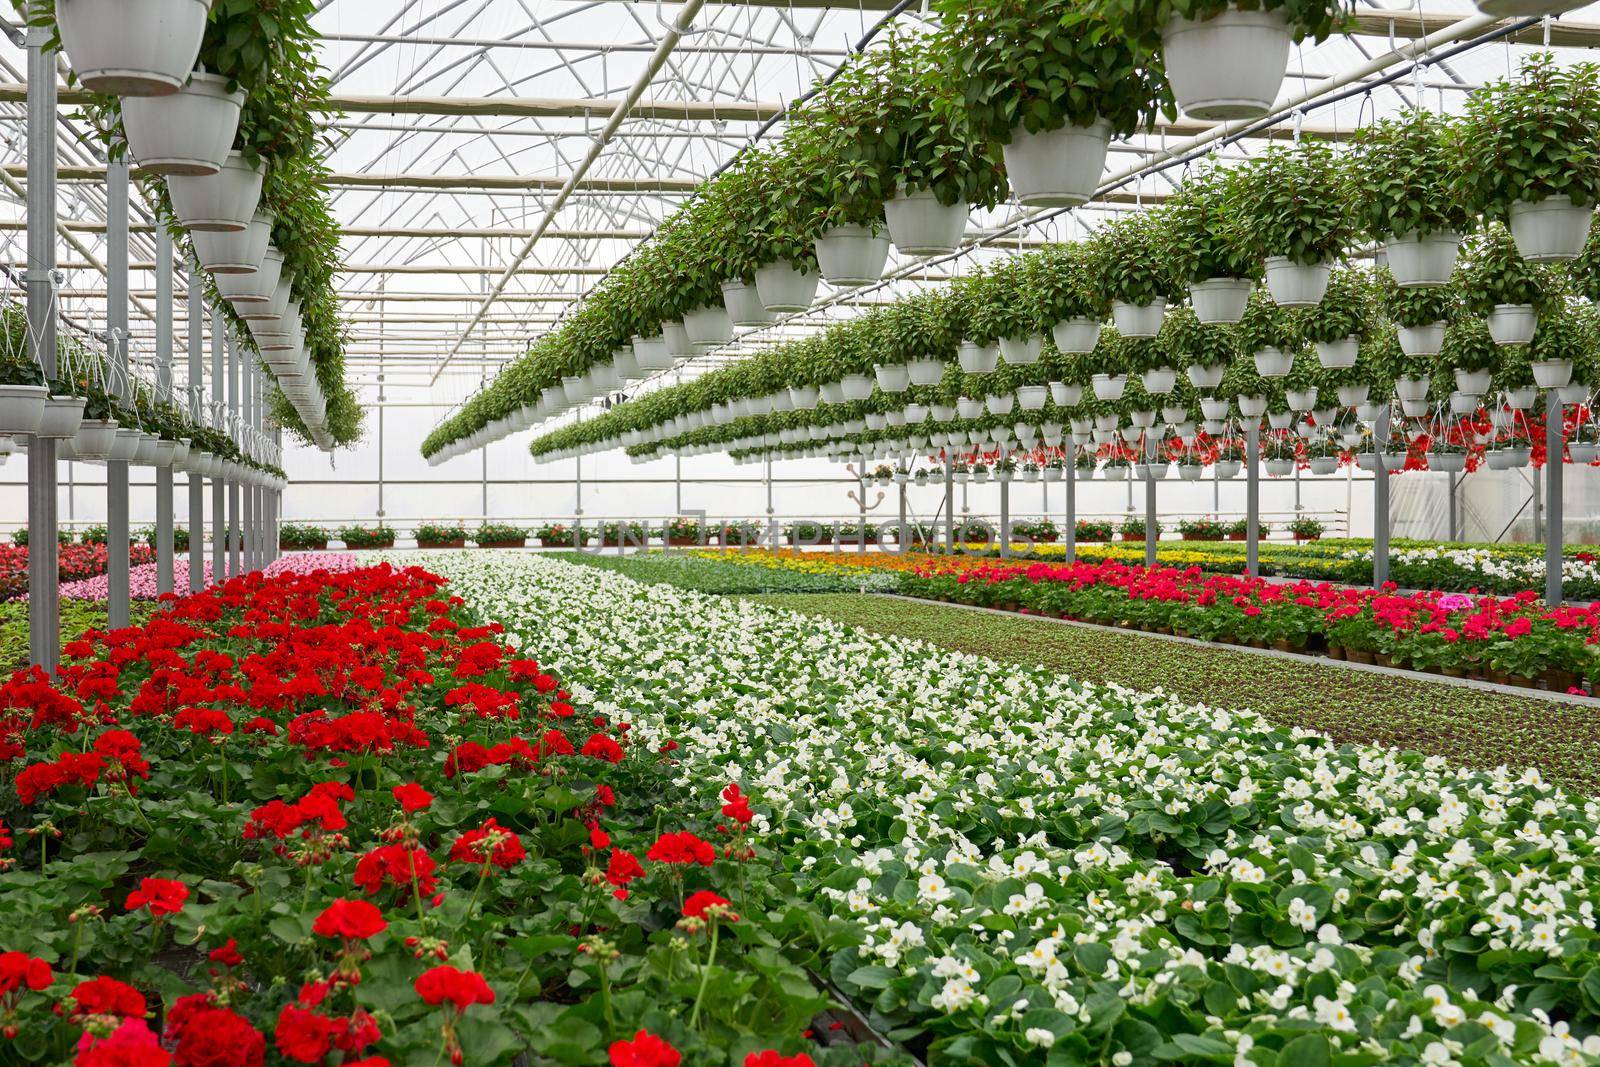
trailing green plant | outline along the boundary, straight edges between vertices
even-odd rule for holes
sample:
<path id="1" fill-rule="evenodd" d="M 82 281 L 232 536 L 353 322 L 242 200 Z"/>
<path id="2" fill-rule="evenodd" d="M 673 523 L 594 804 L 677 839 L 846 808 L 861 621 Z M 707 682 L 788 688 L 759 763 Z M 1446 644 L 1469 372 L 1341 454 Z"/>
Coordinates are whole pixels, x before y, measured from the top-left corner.
<path id="1" fill-rule="evenodd" d="M 1264 288 L 1258 288 L 1252 292 L 1247 302 L 1245 312 L 1239 323 L 1233 326 L 1239 345 L 1247 355 L 1268 347 L 1289 351 L 1300 347 L 1304 340 L 1301 328 L 1303 321 L 1289 309 L 1280 308 Z"/>
<path id="2" fill-rule="evenodd" d="M 1454 120 L 1417 107 L 1400 118 L 1385 119 L 1357 131 L 1349 160 L 1351 203 L 1356 210 L 1362 231 L 1374 240 L 1446 232 L 1464 233 L 1471 229 L 1477 220 L 1463 199 L 1460 169 L 1454 151 Z"/>
<path id="3" fill-rule="evenodd" d="M 1371 272 L 1363 267 L 1346 264 L 1334 268 L 1322 301 L 1314 307 L 1296 310 L 1293 315 L 1305 340 L 1312 342 L 1332 342 L 1352 337 L 1363 339 L 1370 335 L 1380 314 L 1376 285 Z"/>
<path id="4" fill-rule="evenodd" d="M 1493 370 L 1499 365 L 1502 355 L 1484 320 L 1476 316 L 1464 316 L 1448 324 L 1438 361 L 1445 370 L 1479 371 Z"/>
<path id="5" fill-rule="evenodd" d="M 1437 287 L 1413 287 L 1403 288 L 1395 284 L 1391 275 L 1386 270 L 1380 272 L 1378 282 L 1383 294 L 1384 308 L 1388 318 L 1397 326 L 1418 327 L 1455 320 L 1462 313 L 1462 294 L 1455 284 Z"/>
<path id="6" fill-rule="evenodd" d="M 338 539 L 350 549 L 358 549 L 392 547 L 396 537 L 396 531 L 382 523 L 375 526 L 346 525 L 337 530 Z"/>
<path id="7" fill-rule="evenodd" d="M 1163 222 L 1168 240 L 1173 272 L 1182 285 L 1216 278 L 1233 279 L 1260 279 L 1261 263 L 1232 209 L 1235 199 L 1228 191 L 1229 184 L 1237 179 L 1237 169 L 1207 166 L 1188 176 L 1163 206 Z"/>
<path id="8" fill-rule="evenodd" d="M 1537 53 L 1524 60 L 1517 79 L 1499 79 L 1469 94 L 1460 124 L 1455 131 L 1459 174 L 1468 208 L 1491 219 L 1505 219 L 1513 204 L 1563 196 L 1578 205 L 1600 203 L 1600 68 L 1591 63 L 1561 64 L 1552 53 Z"/>
<path id="9" fill-rule="evenodd" d="M 1126 214 L 1112 219 L 1088 241 L 1091 269 L 1094 277 L 1112 301 L 1144 306 L 1160 300 L 1175 301 L 1183 295 L 1173 268 L 1171 237 L 1165 214 L 1158 210 Z"/>
<path id="10" fill-rule="evenodd" d="M 1509 230 L 1501 223 L 1491 223 L 1468 241 L 1457 267 L 1454 283 L 1461 294 L 1466 308 L 1475 314 L 1486 315 L 1498 305 L 1529 305 L 1541 308 L 1561 295 L 1555 291 L 1558 275 L 1549 268 L 1527 262 L 1520 254 Z"/>
<path id="11" fill-rule="evenodd" d="M 1042 318 L 1051 325 L 1071 319 L 1102 320 L 1109 311 L 1110 301 L 1106 291 L 1094 274 L 1094 261 L 1087 247 L 1081 243 L 1061 243 L 1051 245 L 1027 257 L 1036 265 L 1030 279 L 1037 287 L 1035 292 Z"/>
<path id="12" fill-rule="evenodd" d="M 1227 184 L 1229 210 L 1257 257 L 1282 256 L 1297 264 L 1310 265 L 1337 259 L 1354 234 L 1350 208 L 1350 191 L 1347 170 L 1332 148 L 1321 142 L 1307 140 L 1291 146 L 1276 145 L 1266 149 L 1237 168 L 1238 173 Z"/>
<path id="13" fill-rule="evenodd" d="M 1200 323 L 1192 308 L 1185 305 L 1169 308 L 1161 329 L 1160 339 L 1176 367 L 1228 365 L 1244 356 L 1238 331 L 1227 325 Z"/>

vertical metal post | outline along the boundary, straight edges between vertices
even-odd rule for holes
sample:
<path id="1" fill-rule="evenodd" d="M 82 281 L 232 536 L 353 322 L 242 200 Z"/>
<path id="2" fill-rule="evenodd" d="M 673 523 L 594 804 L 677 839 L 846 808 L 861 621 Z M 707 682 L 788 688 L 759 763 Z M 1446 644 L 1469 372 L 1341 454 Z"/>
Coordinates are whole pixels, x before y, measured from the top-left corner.
<path id="1" fill-rule="evenodd" d="M 1389 477 L 1384 461 L 1389 435 L 1390 413 L 1387 405 L 1382 405 L 1374 424 L 1375 447 L 1374 482 L 1373 588 L 1378 589 L 1389 579 L 1390 507 L 1390 490 Z"/>
<path id="2" fill-rule="evenodd" d="M 675 455 L 674 460 L 675 515 L 681 515 L 683 511 L 682 496 L 681 456 Z"/>
<path id="3" fill-rule="evenodd" d="M 1547 505 L 1545 553 L 1546 573 L 1545 599 L 1549 607 L 1559 606 L 1564 600 L 1563 580 L 1564 549 L 1563 498 L 1564 467 L 1563 406 L 1557 390 L 1546 391 L 1546 479 Z"/>
<path id="4" fill-rule="evenodd" d="M 224 321 L 219 311 L 213 308 L 211 315 L 212 368 L 211 373 L 212 413 L 209 421 L 213 429 L 226 434 L 227 424 L 225 416 L 228 341 Z M 217 475 L 212 477 L 212 581 L 220 582 L 226 575 L 227 515 L 226 485 L 222 478 Z"/>
<path id="5" fill-rule="evenodd" d="M 1260 485 L 1259 477 L 1260 445 L 1259 418 L 1252 418 L 1246 429 L 1246 459 L 1247 489 L 1246 512 L 1247 573 L 1252 577 L 1259 577 Z"/>
<path id="6" fill-rule="evenodd" d="M 199 422 L 204 403 L 203 382 L 203 345 L 204 313 L 202 289 L 198 265 L 191 261 L 188 265 L 188 310 L 189 328 L 188 351 L 188 386 L 190 394 L 189 414 Z M 188 476 L 188 512 L 187 519 L 189 534 L 188 588 L 196 593 L 203 587 L 205 529 L 204 500 L 204 478 L 191 467 Z"/>
<path id="7" fill-rule="evenodd" d="M 488 518 L 488 446 L 481 450 L 481 516 L 485 522 Z"/>
<path id="8" fill-rule="evenodd" d="M 128 347 L 128 211 L 129 171 L 126 156 L 108 163 L 106 185 L 107 207 L 107 315 L 108 359 L 120 381 L 120 397 L 130 410 L 134 405 L 134 392 L 129 374 Z M 130 621 L 129 496 L 127 461 L 109 461 L 106 465 L 107 478 L 108 624 L 112 629 L 127 627 Z"/>
<path id="9" fill-rule="evenodd" d="M 774 547 L 778 545 L 778 534 L 775 521 L 772 460 L 769 454 L 764 461 L 765 466 L 767 533 Z"/>
<path id="10" fill-rule="evenodd" d="M 1457 475 L 1452 472 L 1446 472 L 1447 504 L 1447 539 L 1451 542 L 1460 541 L 1458 505 L 1458 484 Z"/>
<path id="11" fill-rule="evenodd" d="M 57 104 L 56 55 L 43 50 L 53 31 L 46 25 L 27 26 L 27 160 L 31 170 L 26 192 L 28 270 L 26 277 L 28 335 L 32 357 L 43 369 L 47 378 L 56 375 L 57 331 L 53 278 L 56 267 L 56 214 Z M 30 663 L 53 673 L 59 662 L 59 584 L 57 440 L 35 435 L 28 450 L 29 601 L 28 610 Z M 44 0 L 34 0 L 29 11 L 36 18 L 50 11 Z"/>
<path id="12" fill-rule="evenodd" d="M 273 498 L 268 533 L 268 546 L 269 560 L 274 562 L 280 557 L 279 526 L 282 516 L 282 489 L 275 489 L 272 494 Z M 280 429 L 274 429 L 272 435 L 275 457 L 275 465 L 282 468 L 282 437 Z"/>
<path id="13" fill-rule="evenodd" d="M 1065 518 L 1066 560 L 1069 564 L 1075 561 L 1077 549 L 1076 483 L 1077 457 L 1077 445 L 1073 444 L 1069 451 L 1065 477 L 1065 489 L 1066 503 Z"/>
<path id="14" fill-rule="evenodd" d="M 157 394 L 164 399 L 171 396 L 173 377 L 173 254 L 171 238 L 165 226 L 158 220 L 156 231 L 156 350 Z M 173 471 L 170 464 L 155 469 L 156 523 L 156 587 L 159 595 L 174 592 L 174 526 Z"/>
<path id="15" fill-rule="evenodd" d="M 254 569 L 253 546 L 255 515 L 255 496 L 253 487 L 243 484 L 240 488 L 240 545 L 234 573 L 246 573 Z M 252 437 L 251 432 L 254 422 L 254 402 L 256 370 L 253 366 L 241 367 L 239 410 L 241 420 L 239 442 L 247 457 L 251 446 Z"/>
<path id="16" fill-rule="evenodd" d="M 861 456 L 857 461 L 859 465 L 858 480 L 858 503 L 859 511 L 857 553 L 865 554 L 866 549 L 866 522 L 867 508 L 865 497 L 867 490 L 865 463 L 865 457 Z"/>
<path id="17" fill-rule="evenodd" d="M 956 522 L 954 510 L 954 491 L 953 468 L 954 457 L 947 447 L 944 462 L 944 485 L 945 493 L 944 508 L 947 520 L 946 539 L 947 551 L 953 553 L 955 548 L 956 534 Z"/>
<path id="18" fill-rule="evenodd" d="M 241 574 L 241 487 L 236 479 L 230 479 L 227 486 L 228 498 L 228 522 L 226 564 L 225 571 L 229 578 Z M 227 426 L 237 445 L 240 438 L 239 427 L 242 359 L 236 342 L 229 337 L 227 346 L 228 354 L 227 381 Z"/>
<path id="19" fill-rule="evenodd" d="M 908 509 L 909 465 L 903 460 L 899 465 L 901 472 L 906 474 L 906 479 L 898 481 L 898 515 L 897 554 L 904 555 L 909 551 L 913 536 L 909 528 Z"/>
<path id="20" fill-rule="evenodd" d="M 1002 558 L 1009 558 L 1011 554 L 1010 485 L 1009 478 L 1001 478 L 1000 491 L 1000 554 Z M 999 465 L 1003 468 L 1006 458 L 1006 451 L 1001 449 L 1000 454 Z"/>
<path id="21" fill-rule="evenodd" d="M 1153 441 L 1146 445 L 1147 473 L 1145 492 L 1145 566 L 1150 567 L 1156 566 L 1158 537 L 1157 522 L 1157 480 L 1153 475 L 1154 464 L 1157 457 L 1157 446 Z"/>

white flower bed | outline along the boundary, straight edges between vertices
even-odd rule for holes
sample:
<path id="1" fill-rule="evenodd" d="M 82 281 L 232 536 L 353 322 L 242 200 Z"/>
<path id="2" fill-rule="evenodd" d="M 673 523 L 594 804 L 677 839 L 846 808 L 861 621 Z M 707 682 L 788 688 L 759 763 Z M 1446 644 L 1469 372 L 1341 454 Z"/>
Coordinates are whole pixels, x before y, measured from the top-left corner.
<path id="1" fill-rule="evenodd" d="M 1204 1062 L 1278 1064 L 1585 1062 L 1600 1054 L 1596 914 L 1600 804 L 1576 801 L 1527 774 L 1455 772 L 1440 759 L 1332 743 L 1311 732 L 1279 728 L 1251 714 L 1183 704 L 1164 696 L 1082 686 L 1062 676 L 860 632 L 806 617 L 535 557 L 442 554 L 426 561 L 466 599 L 571 680 L 578 699 L 631 721 L 642 745 L 681 744 L 678 786 L 707 809 L 728 780 L 754 794 L 758 828 L 808 896 L 858 932 L 832 959 L 835 983 L 901 1039 L 932 1038 L 936 1057 L 990 1063 Z"/>
<path id="2" fill-rule="evenodd" d="M 1542 588 L 1547 573 L 1543 556 L 1517 557 L 1496 553 L 1486 549 L 1409 548 L 1392 553 L 1391 563 L 1418 566 L 1445 563 L 1464 571 L 1502 580 L 1528 588 Z M 1562 565 L 1563 579 L 1568 582 L 1600 582 L 1600 566 L 1594 562 L 1565 558 Z M 1346 550 L 1340 554 L 1342 559 L 1372 562 L 1372 550 Z"/>

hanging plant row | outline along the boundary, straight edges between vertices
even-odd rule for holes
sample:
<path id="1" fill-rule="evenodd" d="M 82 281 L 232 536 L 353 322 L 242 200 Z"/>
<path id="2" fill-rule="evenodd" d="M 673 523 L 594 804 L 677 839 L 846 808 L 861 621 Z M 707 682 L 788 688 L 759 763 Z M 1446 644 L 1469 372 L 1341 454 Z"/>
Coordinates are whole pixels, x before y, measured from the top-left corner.
<path id="1" fill-rule="evenodd" d="M 315 57 L 314 0 L 291 0 L 265 5 L 252 0 L 152 0 L 138 5 L 86 0 L 40 4 L 14 0 L 37 23 L 51 28 L 77 79 L 96 96 L 88 114 L 116 157 L 126 153 L 137 166 L 146 194 L 178 244 L 206 273 L 208 295 L 246 355 L 259 357 L 278 385 L 269 402 L 273 420 L 299 438 L 327 450 L 359 440 L 363 412 L 344 379 L 344 334 L 332 282 L 339 260 L 339 229 L 325 198 L 325 140 L 313 115 L 330 90 Z"/>

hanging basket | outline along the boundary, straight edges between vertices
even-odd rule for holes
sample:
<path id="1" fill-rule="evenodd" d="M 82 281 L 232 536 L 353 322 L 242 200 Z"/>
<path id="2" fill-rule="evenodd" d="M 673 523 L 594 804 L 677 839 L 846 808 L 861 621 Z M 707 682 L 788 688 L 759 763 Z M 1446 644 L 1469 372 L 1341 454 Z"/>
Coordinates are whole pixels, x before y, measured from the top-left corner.
<path id="1" fill-rule="evenodd" d="M 1358 359 L 1360 342 L 1357 337 L 1348 337 L 1333 341 L 1317 341 L 1314 345 L 1320 365 L 1325 369 L 1341 369 L 1353 367 Z"/>
<path id="2" fill-rule="evenodd" d="M 272 216 L 258 212 L 247 227 L 240 231 L 197 231 L 190 234 L 195 253 L 202 268 L 214 275 L 240 275 L 257 273 L 263 264 L 269 245 L 273 222 Z"/>
<path id="3" fill-rule="evenodd" d="M 45 386 L 23 385 L 0 385 L 0 435 L 32 434 L 38 431 L 44 416 L 48 392 Z"/>
<path id="4" fill-rule="evenodd" d="M 1331 274 L 1331 267 L 1328 263 L 1304 264 L 1296 263 L 1284 256 L 1270 256 L 1265 259 L 1265 283 L 1274 302 L 1283 307 L 1309 307 L 1320 303 L 1327 290 Z"/>
<path id="5" fill-rule="evenodd" d="M 1236 324 L 1242 320 L 1254 282 L 1249 279 L 1213 278 L 1191 284 L 1189 288 L 1192 305 L 1198 321 L 1209 324 Z"/>
<path id="6" fill-rule="evenodd" d="M 1481 396 L 1487 392 L 1492 380 L 1492 372 L 1488 370 L 1466 370 L 1457 368 L 1453 372 L 1457 389 L 1460 393 L 1476 397 Z"/>
<path id="7" fill-rule="evenodd" d="M 1098 187 L 1103 171 L 1111 134 L 1110 123 L 1099 120 L 1088 126 L 1067 125 L 1055 130 L 1030 134 L 1020 127 L 1013 129 L 1010 142 L 1002 147 L 1006 172 L 1014 194 L 1024 206 L 1050 207 L 1073 206 L 1085 203 Z"/>
<path id="8" fill-rule="evenodd" d="M 1052 401 L 1060 408 L 1070 408 L 1075 407 L 1081 403 L 1083 395 L 1083 389 L 1081 385 L 1058 382 L 1051 382 L 1048 387 Z"/>
<path id="9" fill-rule="evenodd" d="M 210 0 L 56 0 L 55 15 L 64 52 L 80 83 L 90 91 L 124 97 L 167 96 L 178 92 L 189 77 L 199 53 L 209 13 Z"/>
<path id="10" fill-rule="evenodd" d="M 683 328 L 689 343 L 696 351 L 703 351 L 727 343 L 733 339 L 733 321 L 725 307 L 720 304 L 709 304 L 684 314 Z"/>
<path id="11" fill-rule="evenodd" d="M 1018 366 L 1032 365 L 1038 362 L 1042 352 L 1043 337 L 1036 334 L 1028 337 L 1016 338 L 1001 338 L 998 343 L 1001 356 L 1007 364 Z"/>
<path id="12" fill-rule="evenodd" d="M 227 78 L 196 71 L 185 86 L 173 95 L 125 98 L 120 102 L 129 151 L 144 172 L 160 175 L 209 176 L 218 173 L 228 156 L 238 130 L 245 94 L 241 91 L 227 92 Z"/>
<path id="13" fill-rule="evenodd" d="M 1462 239 L 1460 234 L 1450 231 L 1439 231 L 1423 234 L 1411 233 L 1391 238 L 1384 243 L 1389 269 L 1397 285 L 1403 288 L 1444 286 L 1450 281 Z"/>
<path id="14" fill-rule="evenodd" d="M 1431 384 L 1431 375 L 1422 375 L 1417 377 L 1403 377 L 1397 378 L 1394 384 L 1395 395 L 1402 401 L 1417 402 L 1426 401 Z"/>
<path id="15" fill-rule="evenodd" d="M 1442 347 L 1447 324 L 1441 321 L 1421 326 L 1398 326 L 1398 338 L 1401 349 L 1409 357 L 1429 357 L 1437 355 Z"/>
<path id="16" fill-rule="evenodd" d="M 906 391 L 910 384 L 910 376 L 905 364 L 891 365 L 878 365 L 874 366 L 874 372 L 879 388 L 885 393 L 898 393 Z"/>
<path id="17" fill-rule="evenodd" d="M 968 206 L 961 202 L 947 206 L 940 203 L 932 191 L 924 190 L 913 193 L 901 193 L 883 205 L 890 239 L 902 256 L 928 257 L 952 253 L 959 248 L 968 218 Z"/>
<path id="18" fill-rule="evenodd" d="M 219 275 L 214 278 L 219 293 L 233 305 L 236 313 L 246 320 L 263 320 L 281 317 L 292 294 L 292 286 L 281 285 L 284 260 L 282 254 L 269 246 L 261 258 L 258 270 L 252 274 Z"/>
<path id="19" fill-rule="evenodd" d="M 1017 404 L 1022 410 L 1034 411 L 1042 409 L 1049 398 L 1049 390 L 1047 386 L 1037 385 L 1019 386 L 1016 391 L 1016 398 Z"/>
<path id="20" fill-rule="evenodd" d="M 1487 320 L 1488 329 L 1495 343 L 1502 346 L 1526 344 L 1533 340 L 1537 327 L 1538 317 L 1534 307 L 1530 305 L 1497 304 L 1489 314 Z"/>
<path id="21" fill-rule="evenodd" d="M 1241 11 L 1231 8 L 1201 21 L 1175 17 L 1162 30 L 1162 50 L 1168 81 L 1180 108 L 1186 117 L 1205 122 L 1218 122 L 1259 117 L 1270 111 L 1287 70 L 1292 35 L 1285 18 L 1279 11 Z"/>
<path id="22" fill-rule="evenodd" d="M 1548 15 L 1556 15 L 1585 6 L 1592 0 L 1476 0 L 1476 5 L 1483 14 L 1494 16 L 1498 18 L 1533 17 Z"/>
<path id="23" fill-rule="evenodd" d="M 1567 197 L 1552 197 L 1533 202 L 1521 201 L 1511 206 L 1509 212 L 1509 226 L 1519 253 L 1529 262 L 1548 262 L 1574 259 L 1583 251 L 1594 216 L 1594 205 L 1575 205 Z"/>
<path id="24" fill-rule="evenodd" d="M 1568 385 L 1572 379 L 1573 365 L 1572 360 L 1550 360 L 1546 361 L 1534 361 L 1529 363 L 1537 388 L 1549 390 L 1558 390 Z"/>
<path id="25" fill-rule="evenodd" d="M 676 359 L 688 358 L 696 354 L 696 350 L 682 321 L 666 321 L 661 324 L 662 336 L 668 352 Z"/>
<path id="26" fill-rule="evenodd" d="M 824 280 L 838 288 L 855 288 L 874 283 L 881 279 L 890 249 L 890 239 L 882 234 L 875 234 L 866 226 L 842 225 L 831 228 L 816 239 L 816 251 L 819 268 Z"/>
<path id="27" fill-rule="evenodd" d="M 1118 400 L 1123 396 L 1126 386 L 1127 379 L 1126 375 L 1095 374 L 1091 378 L 1091 387 L 1097 399 L 1108 402 Z"/>
<path id="28" fill-rule="evenodd" d="M 1294 357 L 1292 353 L 1286 353 L 1275 347 L 1266 346 L 1254 351 L 1253 358 L 1256 369 L 1260 377 L 1272 379 L 1286 377 L 1292 369 Z"/>
<path id="29" fill-rule="evenodd" d="M 1322 476 L 1330 475 L 1336 472 L 1339 462 L 1337 457 L 1327 456 L 1320 456 L 1309 458 L 1308 463 L 1310 471 L 1313 475 Z"/>
<path id="30" fill-rule="evenodd" d="M 1159 298 L 1149 304 L 1139 305 L 1115 301 L 1112 306 L 1113 321 L 1120 335 L 1130 338 L 1151 338 L 1158 335 L 1166 313 L 1166 301 Z"/>
<path id="31" fill-rule="evenodd" d="M 943 378 L 946 368 L 945 361 L 938 359 L 909 360 L 905 365 L 911 384 L 922 386 L 930 386 L 937 385 Z"/>
<path id="32" fill-rule="evenodd" d="M 1097 345 L 1102 326 L 1098 320 L 1083 318 L 1072 318 L 1055 324 L 1051 329 L 1052 337 L 1058 350 L 1064 354 L 1085 354 L 1093 352 Z"/>
<path id="33" fill-rule="evenodd" d="M 86 403 L 84 398 L 69 395 L 46 398 L 42 417 L 36 432 L 37 436 L 44 438 L 66 439 L 75 437 L 81 422 Z"/>
<path id="34" fill-rule="evenodd" d="M 1176 386 L 1177 372 L 1174 368 L 1162 366 L 1150 369 L 1141 374 L 1141 381 L 1145 391 L 1153 396 L 1158 396 L 1171 393 Z"/>
<path id="35" fill-rule="evenodd" d="M 741 281 L 724 281 L 721 286 L 725 308 L 734 325 L 742 327 L 756 327 L 766 325 L 774 321 L 775 315 L 764 307 L 754 284 L 746 284 Z"/>
<path id="36" fill-rule="evenodd" d="M 240 153 L 230 153 L 219 172 L 209 176 L 191 177 L 174 175 L 166 181 L 178 223 L 190 231 L 243 231 L 254 220 L 261 196 L 264 172 L 248 165 Z"/>
<path id="37" fill-rule="evenodd" d="M 969 374 L 979 374 L 992 373 L 998 367 L 999 351 L 998 346 L 993 344 L 981 345 L 964 340 L 958 347 L 958 358 L 962 371 Z"/>
<path id="38" fill-rule="evenodd" d="M 114 420 L 83 420 L 73 440 L 73 448 L 78 459 L 89 461 L 104 461 L 110 458 L 119 426 Z"/>
<path id="39" fill-rule="evenodd" d="M 1428 470 L 1438 472 L 1459 473 L 1465 469 L 1466 454 L 1462 453 L 1432 453 L 1427 456 Z"/>
<path id="40" fill-rule="evenodd" d="M 759 298 L 766 311 L 782 314 L 796 313 L 807 310 L 812 306 L 821 276 L 813 270 L 797 268 L 791 261 L 782 260 L 756 269 L 755 280 Z"/>

